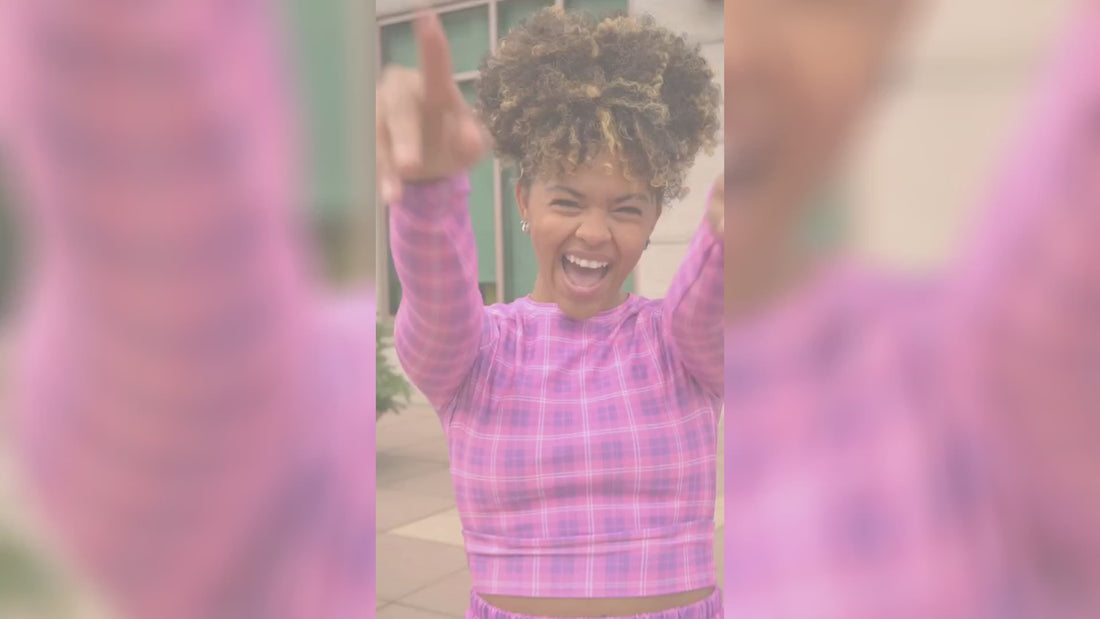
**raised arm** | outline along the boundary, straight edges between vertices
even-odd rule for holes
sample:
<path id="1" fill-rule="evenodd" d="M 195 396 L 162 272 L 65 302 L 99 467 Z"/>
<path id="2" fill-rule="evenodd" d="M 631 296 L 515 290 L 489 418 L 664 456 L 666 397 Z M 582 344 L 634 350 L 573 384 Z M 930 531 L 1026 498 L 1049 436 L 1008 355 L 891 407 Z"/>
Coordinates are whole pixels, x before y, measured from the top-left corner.
<path id="1" fill-rule="evenodd" d="M 958 339 L 968 345 L 975 372 L 969 376 L 980 393 L 988 436 L 995 441 L 1004 519 L 1010 530 L 1009 548 L 1018 567 L 1027 571 L 1047 603 L 1092 605 L 1079 607 L 1084 616 L 1095 614 L 1100 602 L 1100 537 L 1094 524 L 1100 519 L 1100 485 L 1096 472 L 1100 466 L 1100 379 L 1096 363 L 1100 356 L 1100 63 L 1100 1 L 1081 1 L 1042 81 L 1023 132 L 997 182 L 975 238 L 962 257 L 952 282 L 952 300 L 959 307 Z M 1052 606 L 1043 606 L 1043 616 L 1063 616 Z"/>
<path id="2" fill-rule="evenodd" d="M 395 347 L 404 370 L 438 410 L 443 409 L 454 397 L 471 369 L 483 336 L 483 324 L 486 315 L 478 287 L 476 249 L 468 203 L 470 185 L 465 172 L 485 151 L 481 130 L 453 80 L 451 58 L 442 26 L 435 14 L 424 14 L 417 20 L 416 31 L 422 68 L 415 70 L 395 67 L 388 69 L 377 92 L 377 155 L 383 198 L 389 202 L 392 255 L 402 287 L 402 298 L 395 325 Z"/>
<path id="3" fill-rule="evenodd" d="M 8 0 L 6 16 L 17 39 L 7 41 L 8 147 L 31 248 L 22 307 L 22 373 L 19 382 L 19 444 L 29 489 L 65 551 L 102 587 L 124 617 L 218 617 L 273 593 L 266 570 L 279 563 L 259 555 L 294 536 L 273 509 L 303 485 L 291 469 L 302 437 L 301 393 L 311 300 L 298 229 L 291 214 L 297 198 L 295 141 L 275 27 L 265 3 L 164 2 L 138 7 L 97 3 Z M 271 538 L 254 537 L 275 527 Z"/>
<path id="4" fill-rule="evenodd" d="M 439 411 L 450 402 L 470 371 L 481 342 L 486 314 L 478 286 L 477 252 L 468 205 L 469 181 L 465 175 L 422 185 L 409 185 L 404 188 L 402 201 L 391 209 L 391 247 L 396 269 L 402 285 L 402 298 L 395 325 L 395 348 L 403 367 L 414 383 Z"/>
<path id="5" fill-rule="evenodd" d="M 663 329 L 677 356 L 689 373 L 706 389 L 715 396 L 723 395 L 724 367 L 723 310 L 724 302 L 724 181 L 720 177 L 709 194 L 707 217 L 698 230 L 664 300 Z"/>

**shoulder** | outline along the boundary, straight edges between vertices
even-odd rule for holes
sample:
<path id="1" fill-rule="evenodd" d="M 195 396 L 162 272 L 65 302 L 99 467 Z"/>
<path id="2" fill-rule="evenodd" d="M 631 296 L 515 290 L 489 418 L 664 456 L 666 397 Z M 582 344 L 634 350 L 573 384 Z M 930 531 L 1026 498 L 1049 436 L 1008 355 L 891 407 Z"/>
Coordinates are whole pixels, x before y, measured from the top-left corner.
<path id="1" fill-rule="evenodd" d="M 505 303 L 497 303 L 486 306 L 486 313 L 494 319 L 501 320 L 513 319 L 522 317 L 529 312 L 529 306 L 524 299 L 518 299 L 511 302 Z"/>

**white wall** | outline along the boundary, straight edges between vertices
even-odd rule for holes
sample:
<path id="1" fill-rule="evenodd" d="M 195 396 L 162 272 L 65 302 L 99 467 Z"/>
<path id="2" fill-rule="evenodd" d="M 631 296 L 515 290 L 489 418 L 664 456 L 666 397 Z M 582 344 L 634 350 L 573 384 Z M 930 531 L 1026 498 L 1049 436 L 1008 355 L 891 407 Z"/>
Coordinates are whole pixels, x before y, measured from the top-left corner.
<path id="1" fill-rule="evenodd" d="M 720 142 L 713 155 L 700 154 L 687 179 L 688 194 L 682 202 L 673 205 L 662 217 L 654 234 L 651 247 L 644 253 L 639 265 L 638 292 L 644 296 L 659 297 L 664 295 L 687 250 L 690 241 L 703 218 L 705 207 L 704 201 L 712 183 L 722 171 L 722 146 Z M 687 34 L 690 40 L 701 44 L 703 54 L 713 69 L 719 84 L 723 74 L 724 46 L 723 8 L 721 4 L 704 0 L 688 0 L 681 2 L 671 2 L 663 0 L 630 0 L 630 12 L 635 15 L 646 13 L 654 16 L 659 23 L 678 33 Z"/>
<path id="2" fill-rule="evenodd" d="M 439 0 L 432 0 L 428 1 L 422 0 L 374 0 L 375 16 L 382 17 L 392 14 L 416 9 L 425 6 L 431 6 L 445 3 Z"/>
<path id="3" fill-rule="evenodd" d="M 1067 14 L 1069 0 L 966 0 L 937 2 L 929 7 L 918 27 L 911 57 L 902 67 L 904 77 L 869 124 L 867 138 L 856 156 L 848 181 L 854 241 L 860 252 L 892 265 L 922 268 L 940 263 L 958 242 L 1011 135 L 1041 60 Z"/>

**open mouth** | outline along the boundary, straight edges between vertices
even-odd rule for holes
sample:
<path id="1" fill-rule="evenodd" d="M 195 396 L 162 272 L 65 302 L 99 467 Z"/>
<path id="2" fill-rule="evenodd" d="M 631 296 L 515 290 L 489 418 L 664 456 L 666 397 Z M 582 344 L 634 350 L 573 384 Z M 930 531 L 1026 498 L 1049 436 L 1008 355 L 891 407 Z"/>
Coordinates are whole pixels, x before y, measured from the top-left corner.
<path id="1" fill-rule="evenodd" d="M 609 273 L 611 262 L 583 259 L 566 253 L 561 259 L 562 271 L 567 282 L 579 292 L 588 292 L 593 291 L 601 285 Z"/>

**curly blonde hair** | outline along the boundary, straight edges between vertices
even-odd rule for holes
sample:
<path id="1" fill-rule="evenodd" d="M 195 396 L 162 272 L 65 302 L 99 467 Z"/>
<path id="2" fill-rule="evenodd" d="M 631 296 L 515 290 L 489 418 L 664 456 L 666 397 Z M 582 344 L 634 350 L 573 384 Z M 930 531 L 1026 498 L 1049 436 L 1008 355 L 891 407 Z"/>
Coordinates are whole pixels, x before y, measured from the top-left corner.
<path id="1" fill-rule="evenodd" d="M 535 178 L 563 175 L 606 150 L 620 161 L 628 178 L 646 178 L 661 202 L 679 199 L 685 194 L 684 178 L 701 148 L 711 155 L 718 140 L 720 91 L 713 72 L 699 52 L 699 46 L 656 24 L 652 17 L 613 16 L 599 21 L 590 15 L 550 8 L 542 10 L 508 33 L 495 52 L 481 63 L 477 108 L 494 141 L 496 154 L 519 169 L 519 182 L 529 184 Z"/>

